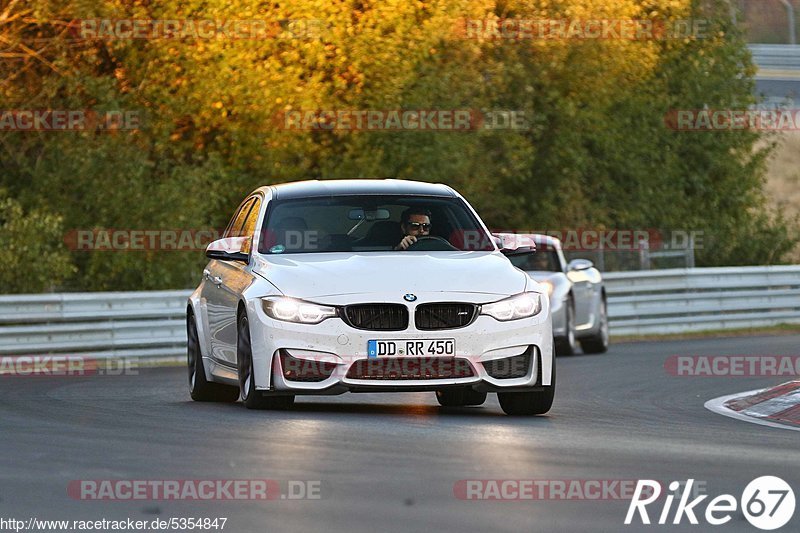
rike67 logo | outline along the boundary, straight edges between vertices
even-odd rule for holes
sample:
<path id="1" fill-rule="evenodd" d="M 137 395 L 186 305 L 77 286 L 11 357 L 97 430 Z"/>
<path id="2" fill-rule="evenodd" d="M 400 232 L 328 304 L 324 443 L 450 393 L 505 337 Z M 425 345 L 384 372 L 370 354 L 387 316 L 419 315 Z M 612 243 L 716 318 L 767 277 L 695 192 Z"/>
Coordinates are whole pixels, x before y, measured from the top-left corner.
<path id="1" fill-rule="evenodd" d="M 676 494 L 668 494 L 664 499 L 664 503 L 656 523 L 662 525 L 669 523 L 676 525 L 681 523 L 684 518 L 691 524 L 695 525 L 699 524 L 698 515 L 704 518 L 706 523 L 716 526 L 729 522 L 739 506 L 748 522 L 755 527 L 762 530 L 775 530 L 787 524 L 794 514 L 795 506 L 795 495 L 790 485 L 780 478 L 773 476 L 762 476 L 751 481 L 745 488 L 738 503 L 734 496 L 729 494 L 719 495 L 708 502 L 703 513 L 697 508 L 709 496 L 700 494 L 690 501 L 694 479 L 688 479 L 685 484 L 671 522 L 669 522 L 673 504 Z M 654 480 L 638 480 L 624 523 L 630 525 L 637 514 L 642 524 L 651 524 L 647 506 L 657 501 L 661 495 L 661 484 Z M 684 484 L 674 481 L 669 484 L 669 490 L 674 493 Z"/>

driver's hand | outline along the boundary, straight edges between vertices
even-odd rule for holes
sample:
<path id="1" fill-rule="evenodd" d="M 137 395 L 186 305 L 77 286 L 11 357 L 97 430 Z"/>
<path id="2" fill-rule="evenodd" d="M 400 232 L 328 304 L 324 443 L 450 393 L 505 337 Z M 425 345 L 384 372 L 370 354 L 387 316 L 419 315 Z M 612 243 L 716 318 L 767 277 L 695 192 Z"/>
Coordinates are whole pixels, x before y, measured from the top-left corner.
<path id="1" fill-rule="evenodd" d="M 410 246 L 417 241 L 417 237 L 412 235 L 406 235 L 401 241 L 396 248 L 398 250 L 406 250 Z"/>

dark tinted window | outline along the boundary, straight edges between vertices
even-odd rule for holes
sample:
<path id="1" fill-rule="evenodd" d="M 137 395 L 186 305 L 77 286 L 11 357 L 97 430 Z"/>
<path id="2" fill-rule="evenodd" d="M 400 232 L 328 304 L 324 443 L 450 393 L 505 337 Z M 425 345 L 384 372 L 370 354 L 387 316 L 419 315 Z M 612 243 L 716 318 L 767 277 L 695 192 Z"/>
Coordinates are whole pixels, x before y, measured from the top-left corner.
<path id="1" fill-rule="evenodd" d="M 271 204 L 268 210 L 259 249 L 260 253 L 307 253 L 343 251 L 364 252 L 393 250 L 403 237 L 401 218 L 403 212 L 410 207 L 421 208 L 430 212 L 430 236 L 437 237 L 445 243 L 439 248 L 434 247 L 427 250 L 445 249 L 490 251 L 494 248 L 488 235 L 482 230 L 478 221 L 460 198 L 389 195 L 360 195 L 306 198 L 278 201 Z"/>
<path id="2" fill-rule="evenodd" d="M 555 250 L 549 250 L 544 249 L 531 253 L 508 256 L 513 265 L 525 271 L 537 271 L 560 272 L 561 267 L 558 255 Z"/>

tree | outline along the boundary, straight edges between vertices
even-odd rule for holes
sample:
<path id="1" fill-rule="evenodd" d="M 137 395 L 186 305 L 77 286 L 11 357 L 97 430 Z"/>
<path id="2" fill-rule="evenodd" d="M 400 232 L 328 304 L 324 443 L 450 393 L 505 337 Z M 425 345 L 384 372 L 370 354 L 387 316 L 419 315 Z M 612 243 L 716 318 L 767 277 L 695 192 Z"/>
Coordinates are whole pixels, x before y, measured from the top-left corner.
<path id="1" fill-rule="evenodd" d="M 562 2 L 455 0 L 412 2 L 397 0 L 300 0 L 287 4 L 254 4 L 244 0 L 134 1 L 33 0 L 9 2 L 0 12 L 0 109 L 132 110 L 141 118 L 139 126 L 129 130 L 95 128 L 69 132 L 0 131 L 0 184 L 25 212 L 43 212 L 63 219 L 64 231 L 99 229 L 198 229 L 223 227 L 241 198 L 259 185 L 302 179 L 394 177 L 450 183 L 471 200 L 491 227 L 511 229 L 586 227 L 701 230 L 707 235 L 697 261 L 707 265 L 778 262 L 795 237 L 792 224 L 765 210 L 762 190 L 764 150 L 757 150 L 758 132 L 679 132 L 666 127 L 664 117 L 674 109 L 741 108 L 751 105 L 753 68 L 740 32 L 729 23 L 727 4 L 681 0 L 566 0 Z M 281 119 L 287 111 L 435 109 L 517 112 L 528 122 L 525 130 L 407 131 L 288 130 Z M 194 285 L 205 258 L 201 252 L 74 252 L 70 261 L 77 269 L 60 288 L 85 290 L 174 288 Z M 502 39 L 489 32 L 466 33 L 468 23 L 490 29 L 503 20 L 650 20 L 655 25 L 688 19 L 708 20 L 707 35 L 677 39 Z M 115 39 L 91 29 L 97 20 L 263 21 L 266 33 L 257 38 L 204 37 L 188 33 L 177 38 Z"/>

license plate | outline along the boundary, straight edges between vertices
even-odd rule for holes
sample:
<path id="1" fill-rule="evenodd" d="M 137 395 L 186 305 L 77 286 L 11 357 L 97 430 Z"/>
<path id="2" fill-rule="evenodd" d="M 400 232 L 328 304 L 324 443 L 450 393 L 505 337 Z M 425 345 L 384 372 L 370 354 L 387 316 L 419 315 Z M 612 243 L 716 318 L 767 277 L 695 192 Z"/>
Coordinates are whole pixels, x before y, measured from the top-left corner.
<path id="1" fill-rule="evenodd" d="M 445 339 L 425 340 L 414 339 L 410 340 L 368 340 L 368 358 L 407 356 L 451 356 L 455 355 L 455 339 Z"/>

